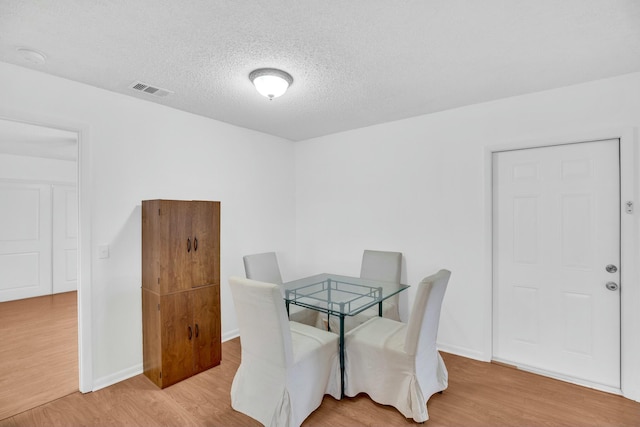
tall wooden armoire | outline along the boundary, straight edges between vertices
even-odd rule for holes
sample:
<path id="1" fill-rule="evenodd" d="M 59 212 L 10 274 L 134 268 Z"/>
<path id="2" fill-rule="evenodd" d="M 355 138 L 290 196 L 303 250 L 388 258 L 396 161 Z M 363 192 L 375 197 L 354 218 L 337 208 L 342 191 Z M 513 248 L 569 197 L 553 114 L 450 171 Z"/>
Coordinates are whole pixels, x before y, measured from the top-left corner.
<path id="1" fill-rule="evenodd" d="M 143 356 L 144 374 L 161 389 L 219 364 L 221 360 L 220 271 L 220 202 L 206 201 L 147 200 L 142 202 L 142 302 L 143 324 Z"/>

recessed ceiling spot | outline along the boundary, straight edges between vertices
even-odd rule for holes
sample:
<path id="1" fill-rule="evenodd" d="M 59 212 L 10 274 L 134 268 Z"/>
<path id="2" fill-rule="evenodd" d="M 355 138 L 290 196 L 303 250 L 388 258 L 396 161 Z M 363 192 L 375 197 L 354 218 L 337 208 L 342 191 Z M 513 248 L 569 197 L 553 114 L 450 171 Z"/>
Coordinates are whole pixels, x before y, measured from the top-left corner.
<path id="1" fill-rule="evenodd" d="M 128 87 L 138 92 L 141 92 L 158 97 L 165 97 L 174 93 L 174 92 L 167 89 L 164 89 L 156 86 L 152 86 L 139 81 L 135 81 L 128 86 Z"/>
<path id="2" fill-rule="evenodd" d="M 17 49 L 18 54 L 26 61 L 33 64 L 40 65 L 44 64 L 46 61 L 46 56 L 42 53 L 32 49 L 21 47 Z"/>

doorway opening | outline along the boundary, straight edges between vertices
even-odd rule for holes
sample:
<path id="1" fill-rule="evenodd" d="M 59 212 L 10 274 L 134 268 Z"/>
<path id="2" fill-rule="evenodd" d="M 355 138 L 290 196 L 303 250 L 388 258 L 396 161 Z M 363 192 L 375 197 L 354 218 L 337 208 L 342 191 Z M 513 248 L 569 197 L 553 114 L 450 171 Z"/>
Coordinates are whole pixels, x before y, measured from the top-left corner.
<path id="1" fill-rule="evenodd" d="M 8 113 L 0 118 L 0 195 L 3 206 L 3 224 L 0 228 L 0 260 L 2 275 L 0 279 L 0 303 L 12 313 L 6 324 L 28 320 L 32 327 L 28 332 L 20 327 L 13 328 L 10 342 L 3 340 L 7 346 L 3 354 L 11 354 L 10 346 L 17 345 L 25 336 L 43 334 L 36 341 L 44 340 L 45 361 L 34 378 L 46 379 L 50 390 L 54 384 L 65 394 L 75 391 L 90 391 L 90 364 L 82 363 L 89 343 L 85 341 L 83 350 L 81 330 L 89 331 L 88 327 L 82 328 L 83 310 L 87 312 L 88 283 L 82 284 L 88 270 L 81 276 L 81 262 L 90 262 L 79 251 L 81 228 L 79 224 L 82 218 L 86 229 L 87 217 L 83 218 L 79 204 L 81 127 L 43 124 L 36 120 L 24 120 Z M 60 397 L 39 392 L 36 384 L 27 398 L 16 396 L 14 387 L 5 387 L 13 393 L 9 398 L 15 402 L 35 406 Z M 13 369 L 21 374 L 12 376 L 22 381 L 22 389 L 28 389 L 28 375 L 23 375 L 21 366 Z M 49 362 L 58 357 L 65 368 L 53 369 Z M 33 356 L 42 347 L 32 341 L 28 346 Z M 11 367 L 14 362 L 10 360 L 5 365 Z M 19 412 L 29 408 L 20 406 Z M 13 415 L 3 413 L 1 418 Z M 61 376 L 61 369 L 68 375 Z"/>

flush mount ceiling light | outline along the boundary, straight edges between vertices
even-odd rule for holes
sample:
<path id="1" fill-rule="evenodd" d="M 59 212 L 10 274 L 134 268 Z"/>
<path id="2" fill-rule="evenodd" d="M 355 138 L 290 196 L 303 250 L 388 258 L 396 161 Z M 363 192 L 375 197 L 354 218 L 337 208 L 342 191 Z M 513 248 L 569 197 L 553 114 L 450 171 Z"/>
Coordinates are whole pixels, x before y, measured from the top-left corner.
<path id="1" fill-rule="evenodd" d="M 293 82 L 292 76 L 286 72 L 281 70 L 269 68 L 264 68 L 260 69 L 256 69 L 249 74 L 249 78 L 256 88 L 259 93 L 271 100 L 284 94 L 288 88 Z"/>

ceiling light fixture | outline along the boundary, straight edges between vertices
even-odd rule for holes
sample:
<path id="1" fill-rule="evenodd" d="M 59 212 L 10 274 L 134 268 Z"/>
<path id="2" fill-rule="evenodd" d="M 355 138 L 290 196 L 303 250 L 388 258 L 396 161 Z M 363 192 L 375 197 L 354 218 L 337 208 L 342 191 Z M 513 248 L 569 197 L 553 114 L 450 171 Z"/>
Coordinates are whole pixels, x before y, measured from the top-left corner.
<path id="1" fill-rule="evenodd" d="M 259 93 L 271 100 L 284 94 L 288 88 L 293 82 L 292 76 L 286 72 L 281 70 L 269 68 L 264 68 L 260 69 L 256 69 L 249 74 L 249 78 L 256 88 Z"/>

